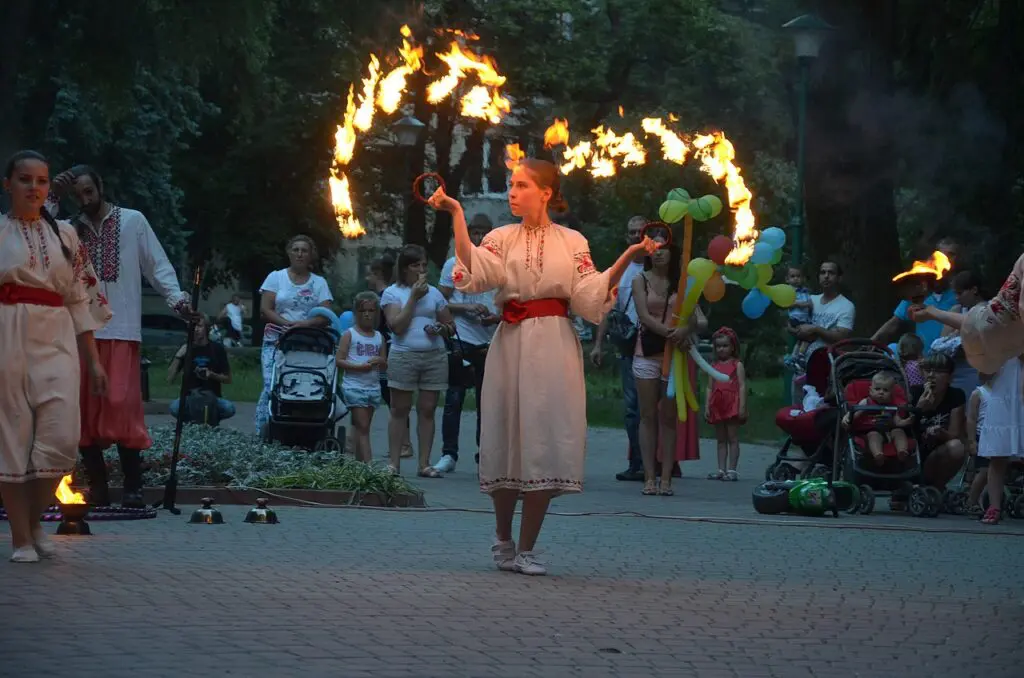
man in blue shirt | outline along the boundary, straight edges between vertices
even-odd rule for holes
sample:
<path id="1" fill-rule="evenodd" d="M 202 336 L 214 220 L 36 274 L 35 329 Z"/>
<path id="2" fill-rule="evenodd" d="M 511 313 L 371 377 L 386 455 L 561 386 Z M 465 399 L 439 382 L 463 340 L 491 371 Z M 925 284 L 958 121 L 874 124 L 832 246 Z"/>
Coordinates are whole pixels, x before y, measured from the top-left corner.
<path id="1" fill-rule="evenodd" d="M 877 330 L 872 339 L 884 343 L 896 341 L 902 333 L 913 327 L 913 331 L 923 342 L 926 355 L 931 352 L 931 345 L 941 334 L 943 327 L 941 323 L 931 320 L 919 323 L 911 321 L 908 312 L 910 302 L 904 299 L 895 309 L 892 317 Z M 924 304 L 947 312 L 957 304 L 956 295 L 949 283 L 955 270 L 960 248 L 959 243 L 951 237 L 944 237 L 936 244 L 936 249 L 948 256 L 953 269 L 945 274 L 939 282 L 939 287 L 925 299 Z"/>

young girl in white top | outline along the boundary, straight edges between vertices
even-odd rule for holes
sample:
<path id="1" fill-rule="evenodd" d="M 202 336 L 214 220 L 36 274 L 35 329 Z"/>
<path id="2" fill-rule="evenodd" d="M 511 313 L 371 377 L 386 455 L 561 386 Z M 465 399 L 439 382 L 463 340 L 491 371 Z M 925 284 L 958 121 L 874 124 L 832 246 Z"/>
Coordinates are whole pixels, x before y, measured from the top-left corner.
<path id="1" fill-rule="evenodd" d="M 975 474 L 970 486 L 968 498 L 971 512 L 980 516 L 983 512 L 979 504 L 980 497 L 987 483 L 987 476 L 988 458 L 978 457 L 978 451 L 986 416 L 988 400 L 992 394 L 989 385 L 992 375 L 979 374 L 979 385 L 972 393 L 968 401 L 966 414 L 967 424 L 967 443 L 969 455 L 974 458 L 974 466 Z"/>
<path id="2" fill-rule="evenodd" d="M 378 295 L 371 291 L 363 291 L 354 298 L 355 324 L 342 335 L 336 354 L 336 364 L 343 370 L 342 389 L 344 401 L 351 411 L 353 427 L 355 431 L 354 451 L 357 459 L 367 463 L 371 461 L 370 428 L 374 412 L 383 402 L 380 381 L 380 372 L 386 368 L 387 350 L 382 334 L 377 330 L 380 302 Z"/>

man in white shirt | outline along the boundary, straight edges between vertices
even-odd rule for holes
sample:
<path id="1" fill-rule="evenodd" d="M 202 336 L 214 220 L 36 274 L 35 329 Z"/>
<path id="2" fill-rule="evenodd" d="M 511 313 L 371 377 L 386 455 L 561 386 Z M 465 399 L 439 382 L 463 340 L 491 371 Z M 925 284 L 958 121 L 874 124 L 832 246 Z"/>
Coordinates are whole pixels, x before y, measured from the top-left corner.
<path id="1" fill-rule="evenodd" d="M 825 260 L 819 267 L 819 284 L 822 294 L 811 295 L 812 309 L 812 323 L 786 329 L 799 340 L 811 342 L 805 354 L 809 357 L 816 349 L 833 344 L 848 338 L 852 335 L 855 318 L 855 306 L 849 299 L 840 293 L 840 285 L 843 273 L 839 263 Z M 794 389 L 794 400 L 802 399 L 801 389 Z"/>
<path id="2" fill-rule="evenodd" d="M 644 480 L 644 474 L 639 442 L 639 407 L 635 381 L 632 370 L 633 360 L 633 351 L 619 350 L 619 360 L 622 388 L 624 396 L 625 426 L 629 443 L 629 467 L 615 476 L 619 480 Z M 621 278 L 617 291 L 617 297 L 613 309 L 626 314 L 634 326 L 638 326 L 639 321 L 631 291 L 633 279 L 643 271 L 644 254 L 640 254 L 628 266 Z M 644 227 L 648 220 L 642 216 L 634 216 L 627 222 L 626 237 L 627 247 L 641 241 Z M 595 365 L 600 366 L 603 359 L 603 342 L 608 332 L 607 315 L 598 327 L 590 358 Z"/>
<path id="3" fill-rule="evenodd" d="M 99 279 L 99 286 L 114 314 L 110 324 L 95 333 L 98 352 L 109 379 L 107 393 L 102 397 L 93 395 L 84 380 L 80 398 L 81 418 L 80 451 L 89 481 L 91 504 L 109 505 L 107 474 L 102 452 L 113 444 L 117 444 L 124 480 L 122 506 L 140 509 L 145 506 L 142 496 L 141 451 L 152 445 L 144 419 L 140 372 L 142 276 L 163 296 L 167 304 L 179 315 L 188 316 L 192 313 L 188 297 L 181 289 L 174 269 L 145 216 L 137 211 L 111 204 L 104 198 L 102 178 L 89 166 L 78 165 L 55 179 L 58 188 L 71 189 L 82 211 L 74 220 L 83 245 L 88 251 Z"/>
<path id="4" fill-rule="evenodd" d="M 230 303 L 225 305 L 218 317 L 218 323 L 224 325 L 228 339 L 231 343 L 225 343 L 226 346 L 237 345 L 241 345 L 243 326 L 243 320 L 246 309 L 239 294 L 233 294 Z"/>
<path id="5" fill-rule="evenodd" d="M 438 287 L 449 303 L 448 307 L 454 318 L 457 335 L 453 340 L 456 349 L 449 357 L 449 385 L 446 393 L 442 425 L 442 458 L 433 468 L 443 472 L 453 471 L 458 460 L 459 432 L 464 401 L 467 390 L 472 386 L 477 400 L 477 417 L 476 440 L 479 447 L 481 422 L 480 401 L 487 350 L 501 317 L 494 301 L 496 290 L 470 295 L 455 289 L 452 277 L 456 260 L 454 256 L 444 263 Z M 469 235 L 474 245 L 478 246 L 494 225 L 485 214 L 476 214 L 468 225 Z M 479 453 L 475 457 L 479 464 Z"/>

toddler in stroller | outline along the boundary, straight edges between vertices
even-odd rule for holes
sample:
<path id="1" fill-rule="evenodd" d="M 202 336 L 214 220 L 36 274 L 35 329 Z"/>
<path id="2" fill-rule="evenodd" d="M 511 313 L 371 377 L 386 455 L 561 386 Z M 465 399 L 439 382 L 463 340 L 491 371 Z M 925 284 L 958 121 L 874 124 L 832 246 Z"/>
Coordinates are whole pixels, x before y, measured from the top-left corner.
<path id="1" fill-rule="evenodd" d="M 902 393 L 896 393 L 897 380 L 896 375 L 890 372 L 878 372 L 871 378 L 869 396 L 860 400 L 857 408 L 852 408 L 843 416 L 842 424 L 847 430 L 862 432 L 872 459 L 878 465 L 885 463 L 884 450 L 885 443 L 893 443 L 899 461 L 905 461 L 909 453 L 908 437 L 905 429 L 913 423 L 913 418 L 909 415 L 901 416 L 900 408 L 906 405 L 906 400 Z M 869 406 L 882 407 L 881 412 L 872 410 L 869 415 Z M 894 412 L 891 408 L 897 408 Z"/>

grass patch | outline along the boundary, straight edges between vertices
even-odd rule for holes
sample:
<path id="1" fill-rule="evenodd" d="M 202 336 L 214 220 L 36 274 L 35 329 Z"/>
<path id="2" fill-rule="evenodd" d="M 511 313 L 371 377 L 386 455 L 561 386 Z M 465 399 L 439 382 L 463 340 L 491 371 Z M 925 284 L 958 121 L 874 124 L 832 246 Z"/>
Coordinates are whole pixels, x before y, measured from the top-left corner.
<path id="1" fill-rule="evenodd" d="M 586 374 L 588 423 L 592 426 L 622 428 L 624 416 L 623 400 L 617 360 L 609 356 L 604 366 L 597 368 L 587 362 Z M 783 436 L 774 423 L 776 411 L 783 405 L 781 380 L 777 378 L 748 379 L 750 419 L 739 431 L 744 442 L 775 442 Z M 244 350 L 230 353 L 233 381 L 223 388 L 225 398 L 237 402 L 257 402 L 262 389 L 262 378 L 259 362 L 259 352 Z M 164 356 L 152 355 L 153 364 L 150 368 L 150 382 L 151 398 L 158 400 L 169 400 L 178 396 L 180 382 L 167 384 L 166 371 L 170 354 Z M 700 436 L 714 438 L 714 430 L 701 419 Z M 476 408 L 475 394 L 471 391 L 466 395 L 465 408 L 471 410 Z M 706 379 L 701 375 L 701 401 L 706 387 Z"/>

